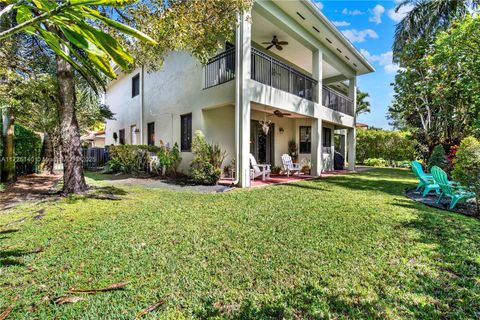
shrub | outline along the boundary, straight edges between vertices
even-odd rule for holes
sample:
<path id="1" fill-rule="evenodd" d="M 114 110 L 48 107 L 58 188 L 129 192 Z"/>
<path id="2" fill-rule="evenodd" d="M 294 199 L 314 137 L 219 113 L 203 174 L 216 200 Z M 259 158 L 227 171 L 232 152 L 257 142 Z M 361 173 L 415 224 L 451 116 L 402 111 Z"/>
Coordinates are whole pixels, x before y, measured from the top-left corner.
<path id="1" fill-rule="evenodd" d="M 416 158 L 416 149 L 418 145 L 417 141 L 413 139 L 410 133 L 405 131 L 391 131 L 376 129 L 371 129 L 367 130 L 357 130 L 356 149 L 356 154 L 357 162 L 365 164 L 365 160 L 371 158 L 380 158 L 384 159 L 392 166 L 399 161 L 410 161 Z"/>
<path id="2" fill-rule="evenodd" d="M 410 168 L 411 166 L 411 161 L 405 160 L 401 160 L 403 161 L 395 161 L 395 167 L 402 168 Z"/>
<path id="3" fill-rule="evenodd" d="M 170 148 L 161 141 L 160 149 L 157 154 L 159 162 L 154 168 L 157 172 L 161 170 L 163 175 L 167 172 L 171 172 L 175 173 L 178 165 L 181 160 L 180 151 L 177 143 L 174 144 L 173 148 Z"/>
<path id="4" fill-rule="evenodd" d="M 220 148 L 219 144 L 209 144 L 206 140 L 202 132 L 198 130 L 196 131 L 192 141 L 192 153 L 194 154 L 194 158 L 191 163 L 190 168 L 190 174 L 193 180 L 197 183 L 213 185 L 217 183 L 220 178 L 222 170 L 221 167 L 226 156 L 226 152 Z"/>
<path id="5" fill-rule="evenodd" d="M 117 146 L 110 146 L 109 149 L 110 160 L 109 163 L 110 170 L 114 172 L 120 172 L 128 174 L 148 171 L 148 168 L 150 160 L 150 153 L 155 153 L 159 151 L 158 147 L 146 145 L 119 145 Z"/>
<path id="6" fill-rule="evenodd" d="M 480 206 L 479 202 L 480 198 L 480 143 L 475 137 L 468 137 L 463 139 L 456 153 L 455 157 L 454 168 L 452 172 L 453 178 L 472 191 L 476 194 L 477 215 L 480 215 Z"/>
<path id="7" fill-rule="evenodd" d="M 386 160 L 382 158 L 369 158 L 364 161 L 364 164 L 368 166 L 379 167 L 384 167 L 388 166 L 388 164 Z"/>
<path id="8" fill-rule="evenodd" d="M 428 170 L 430 170 L 433 166 L 437 166 L 443 169 L 444 170 L 446 170 L 449 164 L 445 151 L 442 145 L 436 145 L 433 150 L 427 163 Z"/>

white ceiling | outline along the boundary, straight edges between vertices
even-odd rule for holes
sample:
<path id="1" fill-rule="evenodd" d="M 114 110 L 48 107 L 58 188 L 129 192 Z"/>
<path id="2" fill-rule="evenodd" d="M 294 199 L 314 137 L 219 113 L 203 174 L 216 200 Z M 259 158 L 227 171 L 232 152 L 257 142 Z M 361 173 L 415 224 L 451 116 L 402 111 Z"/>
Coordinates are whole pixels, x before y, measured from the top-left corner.
<path id="1" fill-rule="evenodd" d="M 288 61 L 292 64 L 297 66 L 310 74 L 312 73 L 312 52 L 274 24 L 258 13 L 253 9 L 252 16 L 253 23 L 252 26 L 252 41 L 264 48 L 268 46 L 261 43 L 266 42 L 270 42 L 275 34 L 278 37 L 279 41 L 286 41 L 290 44 L 283 46 L 282 52 L 274 48 L 269 50 L 274 56 L 276 55 Z M 325 61 L 323 61 L 323 79 L 339 75 L 342 74 Z"/>

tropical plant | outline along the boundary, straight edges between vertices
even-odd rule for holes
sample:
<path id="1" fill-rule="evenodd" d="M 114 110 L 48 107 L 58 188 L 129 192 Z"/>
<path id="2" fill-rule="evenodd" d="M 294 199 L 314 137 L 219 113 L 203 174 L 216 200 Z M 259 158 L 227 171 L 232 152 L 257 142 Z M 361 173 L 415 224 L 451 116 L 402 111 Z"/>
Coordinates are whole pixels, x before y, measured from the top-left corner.
<path id="1" fill-rule="evenodd" d="M 466 188 L 475 193 L 476 199 L 477 214 L 480 215 L 480 143 L 478 139 L 470 136 L 462 140 L 455 157 L 454 168 L 452 172 L 453 178 L 461 183 Z"/>
<path id="2" fill-rule="evenodd" d="M 204 135 L 200 130 L 197 130 L 192 140 L 192 152 L 195 156 L 190 165 L 190 174 L 193 180 L 197 183 L 212 185 L 217 183 L 221 176 L 222 170 L 222 164 L 225 158 L 226 154 L 217 144 L 208 144 Z"/>
<path id="3" fill-rule="evenodd" d="M 428 40 L 434 38 L 438 31 L 448 29 L 453 21 L 474 12 L 480 4 L 480 0 L 405 0 L 399 2 L 395 10 L 397 12 L 405 10 L 410 10 L 396 26 L 393 48 L 394 55 L 401 53 L 405 44 L 414 42 L 420 39 Z"/>
<path id="4" fill-rule="evenodd" d="M 444 170 L 446 170 L 449 164 L 444 148 L 442 145 L 436 145 L 433 149 L 433 150 L 427 162 L 427 166 L 429 171 L 433 166 L 437 166 L 443 169 Z"/>
<path id="5" fill-rule="evenodd" d="M 358 90 L 357 89 L 357 94 L 356 99 L 357 103 L 356 106 L 356 113 L 357 115 L 365 113 L 370 113 L 370 103 L 367 99 L 369 98 L 369 93 Z"/>

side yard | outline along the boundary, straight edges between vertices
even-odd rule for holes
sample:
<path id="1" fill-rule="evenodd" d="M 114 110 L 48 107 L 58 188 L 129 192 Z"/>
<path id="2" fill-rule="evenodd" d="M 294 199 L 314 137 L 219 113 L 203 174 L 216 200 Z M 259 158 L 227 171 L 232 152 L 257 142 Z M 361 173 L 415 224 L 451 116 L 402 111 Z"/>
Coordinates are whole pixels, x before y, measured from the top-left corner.
<path id="1" fill-rule="evenodd" d="M 202 318 L 253 319 L 344 318 L 399 319 L 478 318 L 480 314 L 480 220 L 425 207 L 403 197 L 404 188 L 415 186 L 416 181 L 408 171 L 397 169 L 374 169 L 365 172 L 285 185 L 215 194 L 170 191 L 162 189 L 148 189 L 142 186 L 117 184 L 107 189 L 124 200 L 109 200 L 75 197 L 56 202 L 24 205 L 0 214 L 0 313 L 13 303 L 13 308 L 7 319 L 42 318 L 132 319 L 141 310 L 160 300 L 160 306 L 143 317 L 155 319 Z M 123 289 L 92 294 L 74 294 L 85 299 L 76 303 L 59 305 L 51 301 L 69 294 L 67 290 L 74 288 L 101 288 L 117 282 L 129 282 Z M 88 183 L 107 188 L 108 183 L 92 176 Z"/>

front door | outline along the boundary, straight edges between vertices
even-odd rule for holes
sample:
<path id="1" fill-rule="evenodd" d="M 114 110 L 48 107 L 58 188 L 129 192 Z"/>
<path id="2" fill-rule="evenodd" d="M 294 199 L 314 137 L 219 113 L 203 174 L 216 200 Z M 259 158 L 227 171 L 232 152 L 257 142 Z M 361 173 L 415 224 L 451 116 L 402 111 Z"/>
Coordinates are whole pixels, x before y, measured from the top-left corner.
<path id="1" fill-rule="evenodd" d="M 270 126 L 269 132 L 266 136 L 257 120 L 251 120 L 250 129 L 250 151 L 255 158 L 259 164 L 269 164 L 274 165 L 274 136 L 275 128 L 273 122 Z"/>

